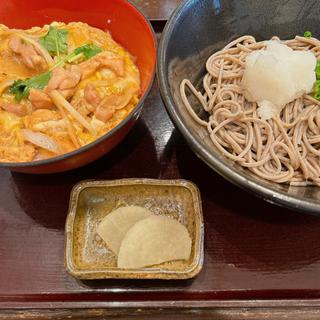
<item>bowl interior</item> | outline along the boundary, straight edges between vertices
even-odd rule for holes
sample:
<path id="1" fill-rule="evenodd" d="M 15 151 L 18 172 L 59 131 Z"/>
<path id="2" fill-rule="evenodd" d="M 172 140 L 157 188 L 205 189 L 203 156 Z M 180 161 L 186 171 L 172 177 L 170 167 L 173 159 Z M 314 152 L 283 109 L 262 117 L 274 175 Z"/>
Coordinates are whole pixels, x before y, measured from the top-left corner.
<path id="1" fill-rule="evenodd" d="M 220 155 L 209 138 L 207 130 L 193 121 L 183 105 L 179 91 L 179 86 L 182 79 L 189 78 L 197 87 L 205 73 L 205 60 L 214 52 L 220 49 L 233 39 L 246 34 L 255 36 L 257 40 L 270 39 L 274 34 L 283 39 L 288 39 L 309 30 L 316 36 L 320 30 L 319 19 L 320 3 L 306 0 L 303 4 L 299 1 L 229 0 L 188 0 L 177 9 L 169 21 L 162 36 L 158 57 L 159 61 L 158 73 L 162 95 L 167 108 L 173 120 L 183 134 L 194 151 L 211 167 L 230 181 L 268 201 L 302 211 L 319 214 L 320 210 L 320 187 L 295 187 L 268 182 L 256 177 L 249 172 Z M 199 112 L 196 101 L 194 101 L 195 111 Z"/>
<path id="2" fill-rule="evenodd" d="M 136 8 L 127 1 L 121 0 L 103 1 L 105 0 L 92 0 L 88 1 L 84 0 L 29 0 L 27 1 L 15 0 L 0 1 L 0 23 L 4 24 L 12 28 L 29 28 L 35 26 L 42 26 L 53 21 L 61 21 L 66 23 L 79 21 L 84 22 L 101 29 L 110 31 L 114 39 L 128 50 L 135 58 L 141 74 L 141 85 L 143 93 L 147 90 L 149 84 L 153 77 L 153 71 L 155 66 L 156 54 L 152 31 L 142 15 L 138 12 Z"/>

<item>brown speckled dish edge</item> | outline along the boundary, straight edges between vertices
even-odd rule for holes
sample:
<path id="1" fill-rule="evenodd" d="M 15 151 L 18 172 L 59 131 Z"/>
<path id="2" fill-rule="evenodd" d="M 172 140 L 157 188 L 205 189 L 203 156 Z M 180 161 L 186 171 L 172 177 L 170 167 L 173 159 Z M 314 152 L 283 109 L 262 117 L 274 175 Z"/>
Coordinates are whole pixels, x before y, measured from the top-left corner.
<path id="1" fill-rule="evenodd" d="M 65 251 L 64 262 L 66 270 L 74 277 L 80 279 L 162 279 L 166 280 L 177 279 L 189 279 L 194 277 L 202 270 L 204 255 L 204 228 L 201 199 L 198 187 L 192 182 L 183 179 L 171 180 L 164 180 L 141 178 L 127 178 L 129 179 L 107 180 L 90 180 L 82 181 L 75 185 L 71 192 L 68 213 L 65 226 Z M 178 186 L 186 188 L 192 193 L 193 213 L 195 216 L 195 229 L 192 235 L 195 249 L 194 260 L 183 270 L 163 270 L 159 264 L 159 268 L 154 268 L 151 270 L 147 268 L 135 269 L 127 269 L 113 268 L 101 270 L 94 268 L 78 269 L 74 262 L 73 253 L 73 238 L 74 228 L 73 228 L 77 210 L 77 206 L 80 192 L 86 188 L 91 187 L 105 187 L 119 185 L 137 185 L 136 184 L 164 186 Z"/>

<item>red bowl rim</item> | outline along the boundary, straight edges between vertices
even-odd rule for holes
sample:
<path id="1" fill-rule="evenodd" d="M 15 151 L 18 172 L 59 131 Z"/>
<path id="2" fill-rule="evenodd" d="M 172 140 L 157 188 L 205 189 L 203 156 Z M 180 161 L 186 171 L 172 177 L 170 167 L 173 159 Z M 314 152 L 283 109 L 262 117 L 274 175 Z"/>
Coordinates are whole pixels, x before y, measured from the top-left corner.
<path id="1" fill-rule="evenodd" d="M 70 152 L 54 157 L 42 160 L 31 161 L 25 162 L 0 162 L 0 167 L 9 168 L 13 168 L 36 167 L 44 165 L 48 165 L 55 162 L 59 162 L 78 154 L 86 151 L 92 148 L 97 145 L 101 142 L 107 139 L 127 124 L 132 118 L 136 113 L 139 113 L 143 106 L 144 102 L 150 91 L 153 85 L 155 79 L 156 59 L 157 45 L 155 33 L 152 26 L 150 22 L 142 12 L 134 5 L 131 2 L 127 1 L 127 5 L 138 14 L 144 23 L 152 37 L 154 48 L 155 57 L 153 63 L 152 67 L 152 71 L 147 81 L 148 85 L 142 96 L 140 98 L 138 103 L 135 107 L 120 123 L 105 134 L 100 137 L 92 142 Z"/>

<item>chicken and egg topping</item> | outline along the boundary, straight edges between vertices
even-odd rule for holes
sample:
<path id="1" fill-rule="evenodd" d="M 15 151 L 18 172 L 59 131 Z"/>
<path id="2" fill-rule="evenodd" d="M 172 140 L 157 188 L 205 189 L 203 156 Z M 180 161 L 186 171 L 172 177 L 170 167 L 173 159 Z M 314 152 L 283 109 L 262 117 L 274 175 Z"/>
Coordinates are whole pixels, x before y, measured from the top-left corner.
<path id="1" fill-rule="evenodd" d="M 0 24 L 0 161 L 9 162 L 23 162 L 43 159 L 69 152 L 93 141 L 110 130 L 123 120 L 137 104 L 140 91 L 140 82 L 139 71 L 129 53 L 112 39 L 110 34 L 80 22 L 65 24 L 56 22 L 41 28 L 37 27 L 27 30 L 10 29 Z"/>

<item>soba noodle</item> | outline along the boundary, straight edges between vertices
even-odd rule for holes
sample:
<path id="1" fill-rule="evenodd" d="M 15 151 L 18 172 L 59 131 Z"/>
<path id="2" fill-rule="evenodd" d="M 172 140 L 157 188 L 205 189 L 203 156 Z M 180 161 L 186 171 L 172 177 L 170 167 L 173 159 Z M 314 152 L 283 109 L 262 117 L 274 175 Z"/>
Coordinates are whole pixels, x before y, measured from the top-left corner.
<path id="1" fill-rule="evenodd" d="M 203 92 L 198 91 L 188 79 L 184 79 L 180 86 L 180 91 L 183 102 L 193 119 L 208 130 L 213 144 L 223 155 L 249 170 L 261 178 L 278 183 L 288 183 L 292 185 L 302 186 L 311 184 L 320 186 L 320 102 L 308 94 L 287 104 L 279 115 L 265 121 L 258 117 L 256 102 L 247 102 L 242 93 L 241 81 L 244 70 L 246 56 L 252 51 L 261 49 L 266 46 L 266 42 L 257 42 L 253 36 L 243 36 L 231 42 L 221 50 L 211 55 L 206 63 L 207 74 L 203 78 Z M 296 36 L 295 39 L 280 41 L 295 50 L 312 50 L 318 59 L 320 52 L 320 40 Z M 209 115 L 208 121 L 202 120 L 195 112 L 189 101 L 186 91 L 187 87 L 201 104 L 203 108 Z M 271 39 L 279 39 L 275 37 Z"/>

